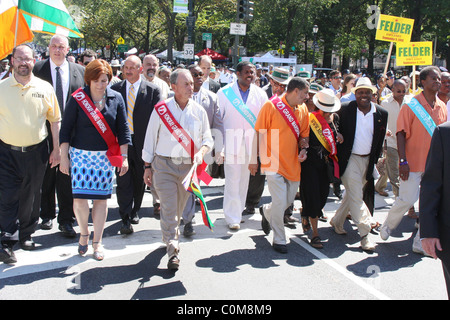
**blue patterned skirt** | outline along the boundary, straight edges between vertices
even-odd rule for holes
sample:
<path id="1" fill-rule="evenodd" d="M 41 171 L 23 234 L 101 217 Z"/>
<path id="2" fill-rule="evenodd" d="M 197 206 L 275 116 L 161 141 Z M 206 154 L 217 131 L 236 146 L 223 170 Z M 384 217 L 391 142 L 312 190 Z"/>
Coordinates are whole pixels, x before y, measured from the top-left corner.
<path id="1" fill-rule="evenodd" d="M 110 162 L 106 156 L 106 151 L 89 151 L 78 149 L 71 147 L 69 152 L 70 152 L 72 186 L 73 197 L 81 199 L 110 199 L 113 188 L 114 167 L 111 166 Z"/>

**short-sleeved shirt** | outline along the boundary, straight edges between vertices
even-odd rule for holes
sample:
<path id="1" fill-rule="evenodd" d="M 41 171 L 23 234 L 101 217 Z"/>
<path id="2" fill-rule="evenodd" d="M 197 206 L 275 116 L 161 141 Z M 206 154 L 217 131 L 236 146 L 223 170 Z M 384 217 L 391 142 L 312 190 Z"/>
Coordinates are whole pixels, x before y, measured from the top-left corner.
<path id="1" fill-rule="evenodd" d="M 0 138 L 4 143 L 21 147 L 34 145 L 43 141 L 47 136 L 46 120 L 53 122 L 57 122 L 61 121 L 60 110 L 55 93 L 51 84 L 32 75 L 29 83 L 24 86 L 16 81 L 14 75 L 0 82 Z"/>
<path id="2" fill-rule="evenodd" d="M 431 136 L 411 109 L 411 108 L 404 104 L 399 113 L 397 121 L 397 133 L 403 131 L 406 133 L 406 139 L 405 150 L 408 163 L 411 172 L 424 172 L 426 160 L 430 146 L 431 140 Z M 437 126 L 447 121 L 447 114 L 446 105 L 441 100 L 436 99 L 435 107 L 431 108 L 423 94 L 423 92 L 415 97 L 430 115 Z"/>
<path id="3" fill-rule="evenodd" d="M 267 101 L 263 106 L 256 121 L 255 130 L 260 133 L 260 139 L 265 139 L 260 142 L 260 148 L 259 152 L 262 173 L 274 172 L 279 174 L 288 180 L 293 181 L 299 181 L 300 177 L 301 167 L 298 158 L 298 142 L 294 134 L 286 121 L 278 110 L 271 101 Z M 294 113 L 299 123 L 300 131 L 300 138 L 309 137 L 309 114 L 306 105 L 303 104 L 293 107 Z M 292 108 L 287 102 L 283 95 L 282 100 L 288 107 Z"/>

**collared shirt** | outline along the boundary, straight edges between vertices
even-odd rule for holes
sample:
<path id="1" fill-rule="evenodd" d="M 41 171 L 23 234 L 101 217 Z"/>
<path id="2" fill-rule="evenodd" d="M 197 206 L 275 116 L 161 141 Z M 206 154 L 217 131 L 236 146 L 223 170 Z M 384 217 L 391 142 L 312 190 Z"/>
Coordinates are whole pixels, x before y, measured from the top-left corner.
<path id="1" fill-rule="evenodd" d="M 331 84 L 327 87 L 332 90 L 333 90 L 334 94 L 337 95 L 342 91 L 342 88 L 340 87 L 337 89 L 336 90 L 332 84 Z"/>
<path id="2" fill-rule="evenodd" d="M 374 120 L 373 115 L 376 111 L 375 105 L 371 101 L 371 108 L 369 112 L 365 114 L 357 108 L 357 119 L 356 123 L 355 136 L 352 151 L 352 153 L 359 155 L 366 155 L 370 154 L 372 144 L 374 128 Z"/>
<path id="3" fill-rule="evenodd" d="M 397 149 L 397 141 L 396 137 L 397 127 L 397 119 L 400 111 L 401 105 L 394 99 L 392 95 L 381 102 L 381 106 L 388 112 L 388 129 L 393 135 L 386 137 L 387 146 L 392 148 Z"/>
<path id="4" fill-rule="evenodd" d="M 267 174 L 271 172 L 275 172 L 281 175 L 288 180 L 293 181 L 300 181 L 301 167 L 298 158 L 298 143 L 296 138 L 288 124 L 275 105 L 269 100 L 263 106 L 259 113 L 255 128 L 261 134 L 260 145 L 259 154 L 261 161 L 261 172 Z M 308 110 L 305 104 L 292 107 L 288 103 L 284 94 L 281 98 L 283 103 L 292 110 L 299 123 L 300 138 L 304 138 L 309 137 L 310 128 L 309 123 L 309 115 Z"/>
<path id="5" fill-rule="evenodd" d="M 245 91 L 244 92 L 238 84 L 239 91 L 241 96 L 244 103 L 247 103 L 247 101 L 250 91 L 250 87 Z"/>
<path id="6" fill-rule="evenodd" d="M 201 106 L 191 99 L 183 110 L 179 107 L 174 98 L 170 98 L 165 101 L 169 111 L 171 112 L 174 118 L 189 135 L 193 141 L 198 150 L 203 146 L 208 147 L 209 151 L 213 148 L 214 142 L 212 137 L 206 112 Z M 179 142 L 174 138 L 172 134 L 163 122 L 157 112 L 152 112 L 146 134 L 143 148 L 142 157 L 145 162 L 151 163 L 156 155 L 176 158 L 180 157 L 187 158 L 191 157 Z"/>
<path id="7" fill-rule="evenodd" d="M 64 60 L 63 64 L 60 67 L 60 73 L 62 82 L 63 94 L 64 99 L 63 100 L 63 106 L 61 106 L 61 109 L 64 110 L 66 102 L 67 102 L 67 97 L 69 90 L 70 79 L 69 70 L 69 64 L 67 60 Z M 56 79 L 57 74 L 56 69 L 56 64 L 50 59 L 49 58 L 52 78 L 53 87 L 56 93 Z"/>
<path id="8" fill-rule="evenodd" d="M 60 122 L 61 118 L 56 95 L 52 86 L 47 82 L 32 75 L 29 83 L 24 86 L 16 81 L 14 75 L 0 82 L 0 139 L 4 142 L 8 144 L 21 147 L 34 145 L 43 141 L 48 135 L 46 124 L 47 119 L 51 122 Z"/>
<path id="9" fill-rule="evenodd" d="M 429 150 L 431 142 L 431 136 L 412 110 L 406 104 L 401 107 L 397 122 L 397 133 L 403 130 L 406 134 L 406 139 L 405 148 L 406 158 L 411 172 L 424 172 L 425 168 L 426 160 Z M 437 97 L 434 108 L 431 108 L 422 92 L 421 94 L 414 96 L 430 115 L 437 126 L 447 121 L 447 112 L 446 105 Z"/>
<path id="10" fill-rule="evenodd" d="M 171 90 L 168 84 L 163 80 L 154 75 L 154 77 L 152 81 L 149 81 L 142 73 L 141 78 L 141 80 L 144 80 L 154 84 L 155 85 L 160 89 L 160 93 L 161 101 L 167 99 L 169 95 Z"/>
<path id="11" fill-rule="evenodd" d="M 132 85 L 127 79 L 126 82 L 126 93 L 127 97 L 126 106 L 127 107 L 128 96 L 131 85 L 132 86 L 134 87 L 135 97 L 136 99 L 138 94 L 138 93 L 141 82 L 141 78 L 139 76 L 139 79 L 135 82 Z"/>

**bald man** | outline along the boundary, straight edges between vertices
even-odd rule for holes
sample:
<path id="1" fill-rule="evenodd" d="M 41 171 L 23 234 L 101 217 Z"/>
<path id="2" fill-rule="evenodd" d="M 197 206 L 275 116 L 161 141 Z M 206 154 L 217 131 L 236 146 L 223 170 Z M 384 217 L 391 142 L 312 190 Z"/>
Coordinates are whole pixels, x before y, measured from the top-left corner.
<path id="1" fill-rule="evenodd" d="M 126 79 L 110 87 L 121 94 L 124 100 L 127 110 L 128 123 L 130 130 L 133 144 L 128 147 L 128 156 L 129 170 L 125 175 L 121 176 L 117 175 L 117 195 L 119 210 L 122 220 L 121 234 L 130 234 L 134 232 L 131 224 L 137 224 L 139 220 L 138 212 L 141 206 L 145 189 L 145 185 L 143 180 L 144 170 L 144 163 L 142 159 L 142 151 L 146 132 L 150 117 L 155 105 L 160 101 L 160 89 L 155 85 L 141 78 L 141 74 L 143 70 L 143 66 L 139 57 L 135 56 L 130 56 L 125 60 L 123 69 Z"/>

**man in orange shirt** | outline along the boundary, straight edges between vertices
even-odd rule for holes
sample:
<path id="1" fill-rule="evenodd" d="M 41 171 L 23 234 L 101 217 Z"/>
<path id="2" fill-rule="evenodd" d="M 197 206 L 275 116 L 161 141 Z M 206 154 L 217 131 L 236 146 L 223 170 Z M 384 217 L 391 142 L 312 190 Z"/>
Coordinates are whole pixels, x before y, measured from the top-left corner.
<path id="1" fill-rule="evenodd" d="M 407 212 L 415 203 L 419 199 L 420 183 L 425 169 L 425 165 L 431 141 L 431 135 L 424 125 L 420 118 L 418 118 L 409 103 L 402 106 L 397 121 L 397 139 L 399 158 L 399 173 L 400 179 L 399 196 L 390 210 L 386 219 L 380 231 L 380 235 L 383 240 L 387 240 L 394 229 L 399 225 L 405 212 Z M 436 98 L 436 96 L 441 84 L 440 77 L 440 70 L 436 67 L 431 66 L 423 69 L 420 73 L 419 79 L 424 91 L 414 97 L 433 121 L 435 125 L 439 125 L 447 120 L 447 114 L 446 105 L 440 100 Z M 423 253 L 421 246 L 418 232 L 413 244 L 413 251 L 419 253 Z"/>
<path id="2" fill-rule="evenodd" d="M 252 176 L 256 173 L 258 166 L 256 160 L 258 152 L 261 162 L 261 172 L 266 175 L 269 189 L 272 199 L 271 203 L 260 208 L 262 216 L 262 226 L 265 233 L 269 234 L 271 228 L 274 232 L 273 239 L 273 247 L 277 252 L 287 253 L 286 240 L 284 228 L 284 212 L 293 201 L 299 187 L 300 173 L 300 163 L 306 159 L 306 149 L 309 139 L 309 117 L 308 110 L 304 102 L 308 95 L 309 85 L 303 78 L 293 77 L 287 87 L 287 92 L 281 97 L 274 98 L 264 104 L 258 116 L 255 127 L 256 132 L 255 139 L 258 139 L 258 151 L 252 154 L 252 159 L 249 169 Z"/>

